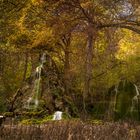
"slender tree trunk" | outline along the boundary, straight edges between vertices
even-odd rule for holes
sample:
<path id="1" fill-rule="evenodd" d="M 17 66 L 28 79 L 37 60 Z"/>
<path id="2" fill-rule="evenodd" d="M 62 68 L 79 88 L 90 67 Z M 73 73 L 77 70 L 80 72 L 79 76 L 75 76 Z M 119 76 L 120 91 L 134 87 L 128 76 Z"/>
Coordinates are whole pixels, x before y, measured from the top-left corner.
<path id="1" fill-rule="evenodd" d="M 65 47 L 64 51 L 65 55 L 64 70 L 64 82 L 65 94 L 68 95 L 69 95 L 70 89 L 70 35 L 65 36 L 65 39 L 63 40 Z"/>
<path id="2" fill-rule="evenodd" d="M 69 79 L 70 81 L 70 75 L 69 71 L 70 67 L 70 61 L 69 60 L 70 56 L 68 55 L 70 55 L 69 50 L 69 46 L 66 46 L 65 51 L 65 57 L 64 70 L 64 82 L 65 92 L 68 96 L 69 94 L 69 90 L 70 86 L 69 81 L 70 83 Z"/>
<path id="3" fill-rule="evenodd" d="M 93 58 L 93 53 L 94 45 L 96 37 L 96 29 L 93 28 L 93 26 L 89 25 L 87 35 L 87 39 L 86 54 L 85 69 L 85 78 L 84 85 L 83 100 L 84 110 L 86 113 L 86 101 L 91 94 L 91 84 L 92 74 L 93 66 L 92 62 Z"/>
<path id="4" fill-rule="evenodd" d="M 26 75 L 28 66 L 28 56 L 29 58 L 28 53 L 27 51 L 25 54 L 25 63 L 24 68 L 23 79 L 23 83 L 26 79 Z"/>
<path id="5" fill-rule="evenodd" d="M 1 77 L 4 73 L 6 63 L 7 53 L 6 51 L 0 50 L 0 75 Z"/>
<path id="6" fill-rule="evenodd" d="M 2 76 L 4 67 L 3 57 L 3 53 L 4 52 L 0 51 L 0 76 Z"/>

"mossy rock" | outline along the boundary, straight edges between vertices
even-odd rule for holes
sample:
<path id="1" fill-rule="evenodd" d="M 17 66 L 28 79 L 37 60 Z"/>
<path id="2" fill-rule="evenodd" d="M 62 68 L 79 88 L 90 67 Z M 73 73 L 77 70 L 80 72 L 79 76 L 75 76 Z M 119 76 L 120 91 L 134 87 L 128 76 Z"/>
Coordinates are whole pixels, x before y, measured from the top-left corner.
<path id="1" fill-rule="evenodd" d="M 53 121 L 53 115 L 47 115 L 49 116 L 45 116 L 42 118 L 32 118 L 28 119 L 24 118 L 19 122 L 22 124 L 28 125 L 31 124 L 43 124 L 49 121 Z M 69 115 L 65 113 L 63 113 L 62 116 L 62 120 L 66 120 L 70 119 Z"/>
<path id="2" fill-rule="evenodd" d="M 8 117 L 13 117 L 14 115 L 14 113 L 12 112 L 5 112 L 3 115 L 3 116 Z"/>

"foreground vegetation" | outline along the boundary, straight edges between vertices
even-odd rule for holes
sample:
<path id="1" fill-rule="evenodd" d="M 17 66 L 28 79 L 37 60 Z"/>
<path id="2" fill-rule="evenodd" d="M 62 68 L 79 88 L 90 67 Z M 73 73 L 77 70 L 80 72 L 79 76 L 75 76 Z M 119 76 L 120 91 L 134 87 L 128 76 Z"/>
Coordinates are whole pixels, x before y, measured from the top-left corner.
<path id="1" fill-rule="evenodd" d="M 108 122 L 97 123 L 91 122 L 82 122 L 78 120 L 66 121 L 62 120 L 64 121 L 54 121 L 48 122 L 42 125 L 15 125 L 17 126 L 10 125 L 12 126 L 6 125 L 0 128 L 0 136 L 2 140 L 9 139 L 13 140 L 28 139 L 33 140 L 40 139 L 45 140 L 47 139 L 52 140 L 56 139 L 57 140 L 88 140 L 86 139 L 93 140 L 105 139 L 110 140 L 124 140 L 128 139 L 135 140 L 139 140 L 140 138 L 139 132 L 140 130 L 139 125 L 138 123 L 130 122 L 114 122 L 116 123 Z"/>

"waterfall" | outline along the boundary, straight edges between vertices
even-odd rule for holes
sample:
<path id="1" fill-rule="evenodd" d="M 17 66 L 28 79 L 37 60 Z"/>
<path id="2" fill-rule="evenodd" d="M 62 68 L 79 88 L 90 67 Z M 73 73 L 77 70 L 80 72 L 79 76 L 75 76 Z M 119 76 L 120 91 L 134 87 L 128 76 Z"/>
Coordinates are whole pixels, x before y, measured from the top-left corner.
<path id="1" fill-rule="evenodd" d="M 140 94 L 138 88 L 134 83 L 135 91 L 136 89 L 136 94 L 132 99 L 132 100 L 131 112 L 134 111 L 136 104 L 138 107 L 139 97 Z"/>
<path id="2" fill-rule="evenodd" d="M 62 112 L 60 111 L 56 111 L 53 116 L 53 120 L 61 120 L 62 118 Z"/>
<path id="3" fill-rule="evenodd" d="M 46 61 L 46 53 L 43 53 L 42 57 L 41 58 L 41 62 L 43 65 Z"/>
<path id="4" fill-rule="evenodd" d="M 134 84 L 136 92 L 136 95 L 139 96 L 140 94 L 137 86 Z"/>
<path id="5" fill-rule="evenodd" d="M 41 91 L 40 87 L 41 81 L 41 74 L 43 67 L 43 66 L 46 61 L 46 53 L 43 53 L 42 57 L 40 59 L 40 64 L 37 68 L 36 66 L 35 75 L 35 79 L 32 92 L 32 96 L 28 98 L 30 99 L 27 100 L 27 105 L 25 105 L 25 108 L 29 109 L 33 109 L 38 107 L 39 103 L 40 91 Z"/>

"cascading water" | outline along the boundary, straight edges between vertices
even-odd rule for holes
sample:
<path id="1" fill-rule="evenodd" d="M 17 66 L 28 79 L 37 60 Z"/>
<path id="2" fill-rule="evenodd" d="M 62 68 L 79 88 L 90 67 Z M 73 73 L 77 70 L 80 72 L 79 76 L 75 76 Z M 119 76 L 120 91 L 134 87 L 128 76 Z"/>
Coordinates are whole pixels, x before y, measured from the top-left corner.
<path id="1" fill-rule="evenodd" d="M 53 120 L 61 120 L 62 118 L 62 113 L 64 113 L 60 111 L 56 111 L 53 116 Z"/>
<path id="2" fill-rule="evenodd" d="M 111 87 L 109 91 L 109 94 L 114 96 L 111 98 L 111 102 L 113 101 L 112 107 L 114 107 L 113 110 L 114 111 L 113 115 L 114 119 L 122 119 L 129 118 L 137 120 L 140 120 L 140 94 L 138 86 L 137 86 L 131 82 L 127 80 L 123 80 L 118 83 L 118 84 Z M 110 112 L 112 111 L 110 107 L 109 105 Z M 110 94 L 111 93 L 113 94 Z"/>
<path id="3" fill-rule="evenodd" d="M 44 52 L 43 54 L 40 60 L 41 60 L 41 61 L 40 65 L 36 68 L 35 75 L 35 79 L 33 88 L 32 93 L 33 95 L 30 97 L 29 98 L 27 101 L 27 105 L 25 105 L 25 108 L 29 109 L 33 109 L 38 107 L 39 103 L 39 98 L 41 90 L 40 88 L 41 80 L 41 74 L 43 67 L 43 66 L 46 61 L 46 55 Z"/>
<path id="4" fill-rule="evenodd" d="M 132 98 L 132 102 L 131 111 L 132 113 L 135 109 L 139 109 L 136 107 L 138 107 L 140 95 L 138 88 L 134 83 L 134 86 L 136 91 L 136 95 Z"/>

